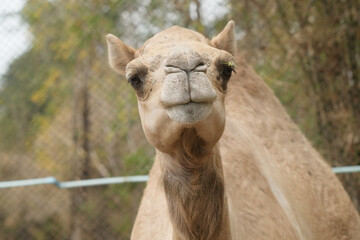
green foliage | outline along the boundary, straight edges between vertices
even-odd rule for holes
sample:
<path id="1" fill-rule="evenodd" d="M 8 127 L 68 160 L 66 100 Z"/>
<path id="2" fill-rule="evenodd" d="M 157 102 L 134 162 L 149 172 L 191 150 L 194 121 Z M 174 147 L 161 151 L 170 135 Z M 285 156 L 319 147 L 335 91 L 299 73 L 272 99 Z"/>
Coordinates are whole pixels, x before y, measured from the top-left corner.
<path id="1" fill-rule="evenodd" d="M 65 90 L 59 80 L 60 76 L 60 72 L 53 68 L 45 68 L 43 61 L 33 49 L 25 53 L 12 64 L 4 78 L 3 88 L 0 91 L 0 96 L 1 102 L 0 107 L 1 111 L 0 118 L 0 125 L 7 126 L 5 131 L 1 131 L 0 136 L 0 149 L 5 149 L 10 150 L 14 149 L 19 150 L 23 149 L 33 141 L 36 133 L 42 125 L 46 125 L 50 121 L 61 101 Z M 34 65 L 29 65 L 30 61 Z"/>
<path id="2" fill-rule="evenodd" d="M 112 231 L 118 236 L 122 236 L 126 239 L 129 239 L 136 213 L 140 202 L 140 198 L 142 194 L 142 190 L 145 186 L 145 183 L 139 184 L 129 183 L 131 184 L 119 185 L 111 185 L 106 188 L 103 195 L 106 200 L 106 205 L 107 206 L 103 207 L 109 211 L 106 218 L 107 224 L 111 227 L 111 231 Z M 118 213 L 120 209 L 121 214 Z"/>
<path id="3" fill-rule="evenodd" d="M 66 239 L 60 236 L 63 235 L 64 230 L 63 224 L 59 220 L 59 216 L 53 215 L 39 221 L 29 222 L 25 221 L 21 221 L 17 224 L 10 227 L 7 227 L 2 224 L 0 227 L 0 235 L 1 239 L 18 239 L 39 240 L 45 240 L 57 238 L 58 239 Z M 0 212 L 0 219 L 2 223 L 4 219 Z"/>
<path id="4" fill-rule="evenodd" d="M 125 172 L 129 175 L 142 175 L 147 174 L 149 170 L 153 163 L 153 157 L 149 157 L 148 153 L 147 153 L 145 148 L 140 148 L 135 151 L 135 152 L 125 156 L 124 162 Z"/>

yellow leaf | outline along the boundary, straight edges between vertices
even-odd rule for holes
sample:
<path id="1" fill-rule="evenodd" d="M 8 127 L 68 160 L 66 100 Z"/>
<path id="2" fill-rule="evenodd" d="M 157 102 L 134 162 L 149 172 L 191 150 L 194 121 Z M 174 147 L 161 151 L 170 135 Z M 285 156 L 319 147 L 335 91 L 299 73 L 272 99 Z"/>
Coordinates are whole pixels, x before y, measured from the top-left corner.
<path id="1" fill-rule="evenodd" d="M 44 93 L 44 91 L 42 91 L 41 89 L 37 91 L 31 96 L 30 100 L 32 101 L 32 102 L 40 105 L 40 104 L 44 103 L 46 97 Z"/>
<path id="2" fill-rule="evenodd" d="M 87 58 L 88 56 L 87 51 L 86 51 L 83 49 L 82 49 L 79 54 L 79 56 L 78 54 L 79 60 L 83 60 Z"/>

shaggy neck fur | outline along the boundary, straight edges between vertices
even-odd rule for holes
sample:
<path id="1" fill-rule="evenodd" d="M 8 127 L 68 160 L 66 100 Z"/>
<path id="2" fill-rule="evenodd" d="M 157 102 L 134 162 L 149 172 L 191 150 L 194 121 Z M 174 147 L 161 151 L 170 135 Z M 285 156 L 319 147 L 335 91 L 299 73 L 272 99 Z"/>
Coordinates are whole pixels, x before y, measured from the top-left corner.
<path id="1" fill-rule="evenodd" d="M 228 210 L 225 194 L 222 165 L 218 147 L 217 145 L 210 150 L 206 150 L 205 142 L 197 136 L 195 130 L 189 129 L 182 134 L 175 153 L 171 154 L 158 153 L 161 162 L 163 174 L 163 183 L 170 215 L 174 231 L 174 239 L 179 240 L 199 240 L 230 239 L 230 232 Z"/>

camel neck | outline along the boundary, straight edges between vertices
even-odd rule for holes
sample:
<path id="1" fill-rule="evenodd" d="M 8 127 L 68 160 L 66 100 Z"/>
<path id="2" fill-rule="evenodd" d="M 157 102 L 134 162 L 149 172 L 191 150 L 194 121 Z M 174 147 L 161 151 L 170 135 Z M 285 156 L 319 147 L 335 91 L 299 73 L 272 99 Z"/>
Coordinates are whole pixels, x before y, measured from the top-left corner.
<path id="1" fill-rule="evenodd" d="M 200 138 L 193 141 L 187 141 L 183 144 L 179 144 L 179 149 L 172 154 L 167 154 L 159 152 L 156 154 L 160 160 L 162 169 L 162 179 L 170 216 L 174 231 L 173 235 L 173 240 L 208 240 L 213 239 L 226 240 L 230 239 L 230 233 L 229 216 L 225 193 L 224 185 L 223 170 L 218 146 L 216 144 L 211 150 L 202 149 L 203 145 Z"/>

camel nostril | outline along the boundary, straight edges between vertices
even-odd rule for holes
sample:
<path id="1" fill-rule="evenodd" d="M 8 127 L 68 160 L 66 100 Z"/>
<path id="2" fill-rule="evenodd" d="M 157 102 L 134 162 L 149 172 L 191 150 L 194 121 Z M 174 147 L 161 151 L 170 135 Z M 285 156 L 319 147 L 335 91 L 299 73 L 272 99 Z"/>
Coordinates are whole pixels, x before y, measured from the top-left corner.
<path id="1" fill-rule="evenodd" d="M 173 65 L 166 65 L 164 69 L 166 73 L 175 73 L 183 71 L 181 68 Z"/>
<path id="2" fill-rule="evenodd" d="M 207 68 L 207 65 L 203 62 L 201 62 L 198 64 L 197 65 L 193 70 L 190 71 L 201 72 L 205 72 Z"/>

